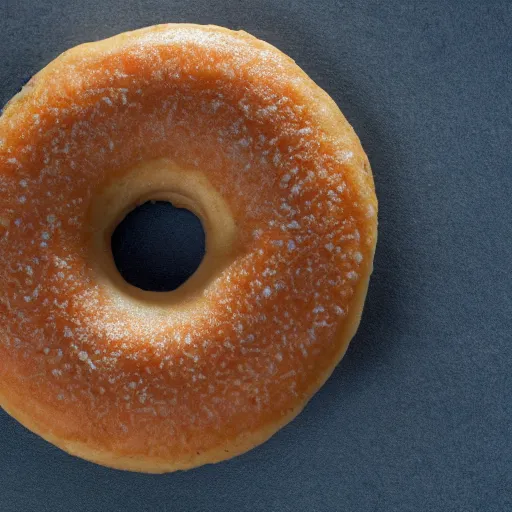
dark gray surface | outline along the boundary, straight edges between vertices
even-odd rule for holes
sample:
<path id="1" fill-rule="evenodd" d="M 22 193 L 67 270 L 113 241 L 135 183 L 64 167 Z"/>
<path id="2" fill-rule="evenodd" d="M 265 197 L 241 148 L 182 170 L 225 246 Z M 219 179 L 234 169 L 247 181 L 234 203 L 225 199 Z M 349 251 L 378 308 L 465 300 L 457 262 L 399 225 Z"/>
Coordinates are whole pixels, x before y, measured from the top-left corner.
<path id="1" fill-rule="evenodd" d="M 372 162 L 380 204 L 380 234 L 374 275 L 361 328 L 340 366 L 299 418 L 258 449 L 233 460 L 184 473 L 156 476 L 132 474 L 105 469 L 69 456 L 31 434 L 4 413 L 0 413 L 0 511 L 403 511 L 512 511 L 512 287 L 511 283 L 512 211 L 512 85 L 512 2 L 445 1 L 424 3 L 407 0 L 371 1 L 246 1 L 99 0 L 79 2 L 64 0 L 0 0 L 0 103 L 15 94 L 22 81 L 71 45 L 162 21 L 213 23 L 247 30 L 284 50 L 333 96 L 359 134 Z"/>

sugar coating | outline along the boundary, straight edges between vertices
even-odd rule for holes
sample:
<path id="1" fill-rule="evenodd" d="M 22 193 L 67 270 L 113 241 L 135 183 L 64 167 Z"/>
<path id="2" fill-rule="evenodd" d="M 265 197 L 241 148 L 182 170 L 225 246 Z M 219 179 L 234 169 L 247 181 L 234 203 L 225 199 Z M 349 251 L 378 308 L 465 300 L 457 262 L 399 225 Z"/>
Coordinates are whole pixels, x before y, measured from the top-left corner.
<path id="1" fill-rule="evenodd" d="M 0 256 L 0 288 L 0 388 L 5 378 L 42 389 L 41 399 L 55 406 L 55 411 L 72 411 L 94 431 L 145 439 L 155 451 L 176 449 L 207 426 L 213 439 L 232 427 L 243 433 L 285 413 L 306 398 L 312 385 L 341 350 L 335 334 L 346 318 L 356 289 L 371 264 L 376 208 L 359 147 L 352 138 L 335 138 L 324 130 L 322 112 L 308 92 L 309 82 L 291 71 L 295 66 L 268 45 L 237 39 L 227 33 L 165 28 L 141 34 L 137 43 L 130 42 L 106 55 L 97 52 L 69 63 L 74 71 L 49 73 L 21 111 L 0 117 Z M 204 289 L 204 299 L 179 312 L 158 315 L 151 307 L 130 307 L 129 302 L 114 298 L 96 277 L 88 248 L 88 214 L 92 200 L 106 181 L 121 179 L 131 167 L 158 157 L 169 157 L 185 168 L 202 171 L 227 202 L 240 228 L 237 241 L 241 254 Z M 164 448 L 160 442 L 163 431 L 170 438 Z"/>

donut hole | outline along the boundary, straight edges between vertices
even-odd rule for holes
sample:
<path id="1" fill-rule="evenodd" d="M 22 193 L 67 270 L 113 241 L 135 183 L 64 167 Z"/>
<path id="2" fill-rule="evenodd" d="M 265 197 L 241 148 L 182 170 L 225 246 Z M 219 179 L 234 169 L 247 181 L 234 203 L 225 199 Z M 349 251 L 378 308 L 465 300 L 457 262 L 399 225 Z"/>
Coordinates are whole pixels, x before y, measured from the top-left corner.
<path id="1" fill-rule="evenodd" d="M 147 160 L 125 171 L 114 179 L 100 184 L 89 206 L 87 228 L 83 235 L 88 250 L 87 261 L 91 276 L 116 304 L 145 315 L 167 314 L 171 311 L 189 313 L 193 304 L 201 306 L 206 291 L 241 250 L 237 242 L 237 225 L 225 199 L 213 186 L 204 173 L 183 167 L 169 159 Z"/>
<path id="2" fill-rule="evenodd" d="M 129 212 L 113 231 L 111 238 L 111 248 L 115 264 L 119 272 L 126 282 L 144 291 L 166 292 L 175 290 L 185 283 L 197 270 L 205 256 L 205 232 L 200 219 L 191 210 L 176 207 L 169 201 L 148 201 Z"/>

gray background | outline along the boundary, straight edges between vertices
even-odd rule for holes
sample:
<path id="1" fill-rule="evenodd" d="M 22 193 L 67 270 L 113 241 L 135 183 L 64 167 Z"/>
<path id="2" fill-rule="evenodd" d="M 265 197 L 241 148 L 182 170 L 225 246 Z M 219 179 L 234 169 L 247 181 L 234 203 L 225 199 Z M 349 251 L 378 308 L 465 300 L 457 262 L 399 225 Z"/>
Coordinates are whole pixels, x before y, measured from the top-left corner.
<path id="1" fill-rule="evenodd" d="M 76 2 L 65 0 L 0 0 L 0 104 L 8 100 L 27 78 L 69 46 L 164 21 L 210 23 L 244 29 L 272 43 L 294 58 L 338 103 L 358 133 L 373 165 L 380 204 L 380 233 L 374 273 L 362 325 L 344 360 L 299 418 L 259 448 L 234 460 L 184 473 L 157 476 L 132 474 L 102 468 L 68 456 L 30 433 L 0 411 L 0 511 L 26 511 L 512 511 L 512 318 L 511 252 L 512 137 L 512 3 L 486 1 L 325 1 L 147 0 L 100 0 Z"/>

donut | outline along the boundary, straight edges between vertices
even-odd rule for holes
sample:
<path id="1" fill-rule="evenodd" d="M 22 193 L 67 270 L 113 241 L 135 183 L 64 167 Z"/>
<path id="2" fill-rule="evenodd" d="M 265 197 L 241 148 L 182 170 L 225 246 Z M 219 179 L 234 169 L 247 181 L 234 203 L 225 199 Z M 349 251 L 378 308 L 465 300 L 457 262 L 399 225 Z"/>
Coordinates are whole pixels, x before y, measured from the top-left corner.
<path id="1" fill-rule="evenodd" d="M 274 47 L 246 33 L 213 26 L 171 24 L 145 28 L 70 49 L 44 68 L 5 106 L 0 122 L 0 406 L 27 428 L 70 454 L 116 469 L 160 473 L 221 461 L 254 448 L 292 420 L 332 373 L 359 325 L 372 267 L 377 234 L 377 204 L 370 164 L 354 131 L 331 98 L 290 59 Z M 114 263 L 110 243 L 113 230 L 136 205 L 149 199 L 168 201 L 199 216 L 206 235 L 206 253 L 197 271 L 177 290 L 162 293 L 138 289 L 124 281 Z"/>

